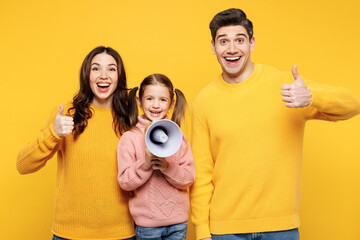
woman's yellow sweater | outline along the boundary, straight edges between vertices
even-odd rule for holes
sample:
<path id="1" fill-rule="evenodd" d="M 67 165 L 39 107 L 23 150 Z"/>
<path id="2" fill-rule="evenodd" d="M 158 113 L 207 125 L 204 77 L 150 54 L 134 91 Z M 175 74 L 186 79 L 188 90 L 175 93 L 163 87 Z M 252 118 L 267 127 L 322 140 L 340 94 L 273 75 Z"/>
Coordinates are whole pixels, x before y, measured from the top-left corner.
<path id="1" fill-rule="evenodd" d="M 119 141 L 113 129 L 113 119 L 111 109 L 98 108 L 92 105 L 93 115 L 83 133 L 74 142 L 72 133 L 61 139 L 54 131 L 52 126 L 59 109 L 54 110 L 45 126 L 35 140 L 23 148 L 18 155 L 17 162 L 17 169 L 22 174 L 35 172 L 42 168 L 53 155 L 57 153 L 58 164 L 55 199 L 55 213 L 53 225 L 53 233 L 58 236 L 71 239 L 122 239 L 134 236 L 134 230 L 133 221 L 128 209 L 128 193 L 121 190 L 117 182 L 117 170 L 116 147 Z M 65 111 L 71 106 L 66 106 Z"/>

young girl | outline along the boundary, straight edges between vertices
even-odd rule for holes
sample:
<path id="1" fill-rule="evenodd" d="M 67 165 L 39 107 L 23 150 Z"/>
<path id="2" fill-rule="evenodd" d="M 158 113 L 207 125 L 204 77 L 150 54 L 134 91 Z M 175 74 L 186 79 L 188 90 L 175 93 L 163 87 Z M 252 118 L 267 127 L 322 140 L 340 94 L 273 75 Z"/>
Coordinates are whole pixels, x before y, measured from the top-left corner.
<path id="1" fill-rule="evenodd" d="M 56 186 L 55 213 L 53 225 L 54 240 L 61 239 L 120 239 L 133 238 L 134 234 L 133 220 L 128 209 L 128 193 L 120 189 L 116 181 L 117 172 L 116 155 L 116 148 L 120 135 L 129 128 L 129 121 L 127 109 L 127 91 L 125 70 L 120 56 L 113 48 L 97 47 L 88 54 L 83 62 L 80 73 L 80 89 L 71 104 L 55 109 L 37 138 L 21 150 L 17 159 L 17 169 L 22 174 L 35 172 L 45 166 L 47 162 L 56 152 L 58 160 L 58 172 Z"/>
<path id="2" fill-rule="evenodd" d="M 153 156 L 146 147 L 144 135 L 145 129 L 152 121 L 167 118 L 168 111 L 174 104 L 174 92 L 176 95 L 176 101 L 172 117 L 172 120 L 179 125 L 184 115 L 186 104 L 185 97 L 181 91 L 173 88 L 171 81 L 165 76 L 161 74 L 154 74 L 145 78 L 140 86 L 139 93 L 139 97 L 135 97 L 138 87 L 132 89 L 129 94 L 129 108 L 130 124 L 133 128 L 125 133 L 120 140 L 117 148 L 118 164 L 118 180 L 122 189 L 133 192 L 129 200 L 129 207 L 136 224 L 136 230 L 135 235 L 138 240 L 147 239 L 185 239 L 187 231 L 187 224 L 189 205 L 187 189 L 195 179 L 195 170 L 193 157 L 189 143 L 185 137 L 180 148 L 174 155 L 164 158 Z M 138 117 L 138 112 L 137 103 L 145 114 Z"/>

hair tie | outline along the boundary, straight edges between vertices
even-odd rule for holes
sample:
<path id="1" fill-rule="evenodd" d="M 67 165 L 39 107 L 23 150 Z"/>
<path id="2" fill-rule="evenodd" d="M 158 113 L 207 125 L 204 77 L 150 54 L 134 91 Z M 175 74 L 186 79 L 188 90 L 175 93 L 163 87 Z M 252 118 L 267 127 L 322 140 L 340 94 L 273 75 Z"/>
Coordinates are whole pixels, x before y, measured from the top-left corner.
<path id="1" fill-rule="evenodd" d="M 174 88 L 173 88 L 173 89 L 174 94 L 176 89 Z"/>

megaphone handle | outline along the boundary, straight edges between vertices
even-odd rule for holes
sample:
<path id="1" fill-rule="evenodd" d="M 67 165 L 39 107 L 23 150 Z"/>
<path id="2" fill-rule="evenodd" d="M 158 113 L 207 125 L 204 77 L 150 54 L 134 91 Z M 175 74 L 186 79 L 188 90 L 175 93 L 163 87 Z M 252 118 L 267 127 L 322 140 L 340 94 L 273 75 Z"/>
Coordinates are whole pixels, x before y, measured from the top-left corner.
<path id="1" fill-rule="evenodd" d="M 155 158 L 151 160 L 151 163 L 153 167 L 161 167 L 163 166 L 164 168 L 164 160 L 166 161 L 165 159 L 159 160 L 161 159 Z"/>
<path id="2" fill-rule="evenodd" d="M 160 164 L 156 163 L 154 164 L 151 165 L 153 166 L 160 166 Z M 152 159 L 151 162 L 153 162 L 155 160 L 159 161 L 159 159 Z"/>

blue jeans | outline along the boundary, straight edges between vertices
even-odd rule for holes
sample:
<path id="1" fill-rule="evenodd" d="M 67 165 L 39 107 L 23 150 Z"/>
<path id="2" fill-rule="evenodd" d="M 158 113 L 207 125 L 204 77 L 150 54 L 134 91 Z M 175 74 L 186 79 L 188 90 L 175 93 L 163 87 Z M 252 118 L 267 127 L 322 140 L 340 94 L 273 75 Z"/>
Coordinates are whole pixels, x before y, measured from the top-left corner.
<path id="1" fill-rule="evenodd" d="M 164 240 L 162 239 L 170 240 L 184 240 L 186 239 L 187 231 L 187 222 L 167 226 L 159 227 L 146 227 L 136 226 L 136 228 L 135 235 L 137 240 Z"/>
<path id="2" fill-rule="evenodd" d="M 55 235 L 54 234 L 52 240 L 70 240 L 68 239 L 59 237 Z M 123 240 L 135 240 L 135 238 L 133 237 L 129 238 Z"/>
<path id="3" fill-rule="evenodd" d="M 236 234 L 216 235 L 212 235 L 212 240 L 299 240 L 299 232 L 297 228 L 289 230 L 283 231 L 266 232 L 260 233 L 256 233 Z"/>

